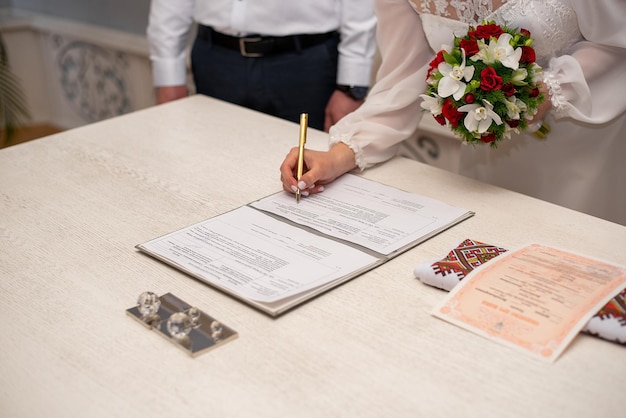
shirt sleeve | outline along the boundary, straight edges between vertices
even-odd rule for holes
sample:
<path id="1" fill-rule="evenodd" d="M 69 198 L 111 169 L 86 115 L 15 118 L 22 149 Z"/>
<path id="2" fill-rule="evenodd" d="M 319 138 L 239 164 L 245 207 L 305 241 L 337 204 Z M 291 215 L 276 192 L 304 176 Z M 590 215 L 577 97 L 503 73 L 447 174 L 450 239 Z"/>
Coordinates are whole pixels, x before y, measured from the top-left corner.
<path id="1" fill-rule="evenodd" d="M 346 116 L 330 129 L 330 145 L 341 142 L 348 145 L 355 153 L 357 166 L 363 169 L 391 158 L 395 155 L 400 142 L 411 136 L 417 127 L 421 117 L 420 96 L 425 90 L 425 78 L 428 64 L 433 57 L 424 34 L 419 16 L 406 0 L 378 0 L 376 4 L 376 14 L 378 18 L 377 39 L 382 61 L 376 77 L 376 82 L 363 105 L 354 112 Z"/>
<path id="2" fill-rule="evenodd" d="M 544 69 L 544 81 L 547 85 L 556 118 L 568 117 L 586 123 L 600 124 L 608 122 L 626 111 L 626 51 L 626 26 L 623 21 L 626 16 L 626 0 L 607 0 L 599 2 L 591 2 L 587 0 L 573 0 L 572 5 L 576 12 L 583 39 L 573 45 L 568 54 L 552 58 L 547 69 Z"/>
<path id="3" fill-rule="evenodd" d="M 186 49 L 188 37 L 193 21 L 194 0 L 152 0 L 151 2 L 147 35 L 152 65 L 153 80 L 154 86 L 164 86 L 185 85 L 187 77 L 186 72 Z"/>
<path id="4" fill-rule="evenodd" d="M 348 85 L 369 86 L 371 81 L 371 76 L 376 45 L 375 33 L 376 27 L 376 17 L 374 11 L 374 0 L 343 0 L 342 5 L 342 16 L 339 30 L 341 37 L 338 49 L 339 53 L 337 80 L 338 84 Z"/>

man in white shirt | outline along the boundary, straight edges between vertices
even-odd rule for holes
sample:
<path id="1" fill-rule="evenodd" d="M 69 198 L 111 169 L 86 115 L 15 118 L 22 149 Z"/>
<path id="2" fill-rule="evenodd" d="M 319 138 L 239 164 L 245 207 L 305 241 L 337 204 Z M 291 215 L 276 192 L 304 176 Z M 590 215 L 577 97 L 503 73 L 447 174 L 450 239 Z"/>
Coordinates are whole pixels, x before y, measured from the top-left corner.
<path id="1" fill-rule="evenodd" d="M 310 127 L 328 130 L 330 126 L 362 103 L 370 83 L 375 47 L 375 18 L 372 0 L 152 0 L 147 31 L 158 104 L 186 96 L 186 51 L 187 39 L 194 21 L 199 25 L 191 54 L 192 71 L 197 92 L 297 122 L 301 113 L 308 113 Z"/>

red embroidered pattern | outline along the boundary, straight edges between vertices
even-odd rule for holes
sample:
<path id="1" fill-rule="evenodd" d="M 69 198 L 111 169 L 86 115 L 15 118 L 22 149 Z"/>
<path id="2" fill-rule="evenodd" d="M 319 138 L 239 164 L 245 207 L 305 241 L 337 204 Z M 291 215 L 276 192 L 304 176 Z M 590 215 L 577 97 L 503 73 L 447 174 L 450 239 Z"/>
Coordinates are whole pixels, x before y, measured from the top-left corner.
<path id="1" fill-rule="evenodd" d="M 614 319 L 618 321 L 622 327 L 626 327 L 626 289 L 625 289 L 611 300 L 602 308 L 598 312 L 595 316 L 603 320 L 608 319 Z"/>
<path id="2" fill-rule="evenodd" d="M 475 268 L 481 265 L 495 257 L 507 251 L 506 249 L 470 239 L 466 239 L 449 253 L 444 259 L 433 263 L 432 267 L 434 272 L 443 276 L 452 273 L 456 273 L 460 280 Z"/>

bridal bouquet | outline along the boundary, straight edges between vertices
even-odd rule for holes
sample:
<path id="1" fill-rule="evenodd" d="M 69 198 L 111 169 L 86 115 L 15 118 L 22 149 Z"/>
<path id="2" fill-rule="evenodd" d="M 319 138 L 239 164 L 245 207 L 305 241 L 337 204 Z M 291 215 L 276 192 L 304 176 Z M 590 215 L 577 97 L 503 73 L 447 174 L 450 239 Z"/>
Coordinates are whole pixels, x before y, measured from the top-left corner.
<path id="1" fill-rule="evenodd" d="M 536 114 L 538 106 L 544 99 L 539 81 L 542 70 L 535 62 L 535 52 L 532 46 L 533 41 L 528 30 L 515 31 L 492 22 L 485 22 L 475 28 L 471 27 L 464 37 L 455 37 L 453 46 L 443 46 L 431 63 L 426 78 L 427 85 L 426 94 L 420 95 L 423 99 L 422 108 L 429 111 L 441 125 L 448 126 L 463 142 L 474 144 L 486 143 L 495 148 L 502 139 L 510 138 L 511 132 L 519 133 L 527 128 L 528 122 Z"/>

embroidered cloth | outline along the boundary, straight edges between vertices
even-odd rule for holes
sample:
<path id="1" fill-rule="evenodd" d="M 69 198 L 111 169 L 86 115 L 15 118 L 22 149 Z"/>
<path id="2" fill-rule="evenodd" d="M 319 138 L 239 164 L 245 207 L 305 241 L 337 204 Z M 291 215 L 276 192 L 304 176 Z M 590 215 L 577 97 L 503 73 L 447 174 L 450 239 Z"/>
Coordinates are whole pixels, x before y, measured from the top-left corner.
<path id="1" fill-rule="evenodd" d="M 424 283 L 434 287 L 449 291 L 462 280 L 474 269 L 506 251 L 504 248 L 467 238 L 463 240 L 452 248 L 444 258 L 439 259 L 419 264 L 414 269 L 415 276 Z M 591 318 L 582 331 L 588 334 L 621 344 L 626 346 L 626 288 L 611 300 Z"/>

